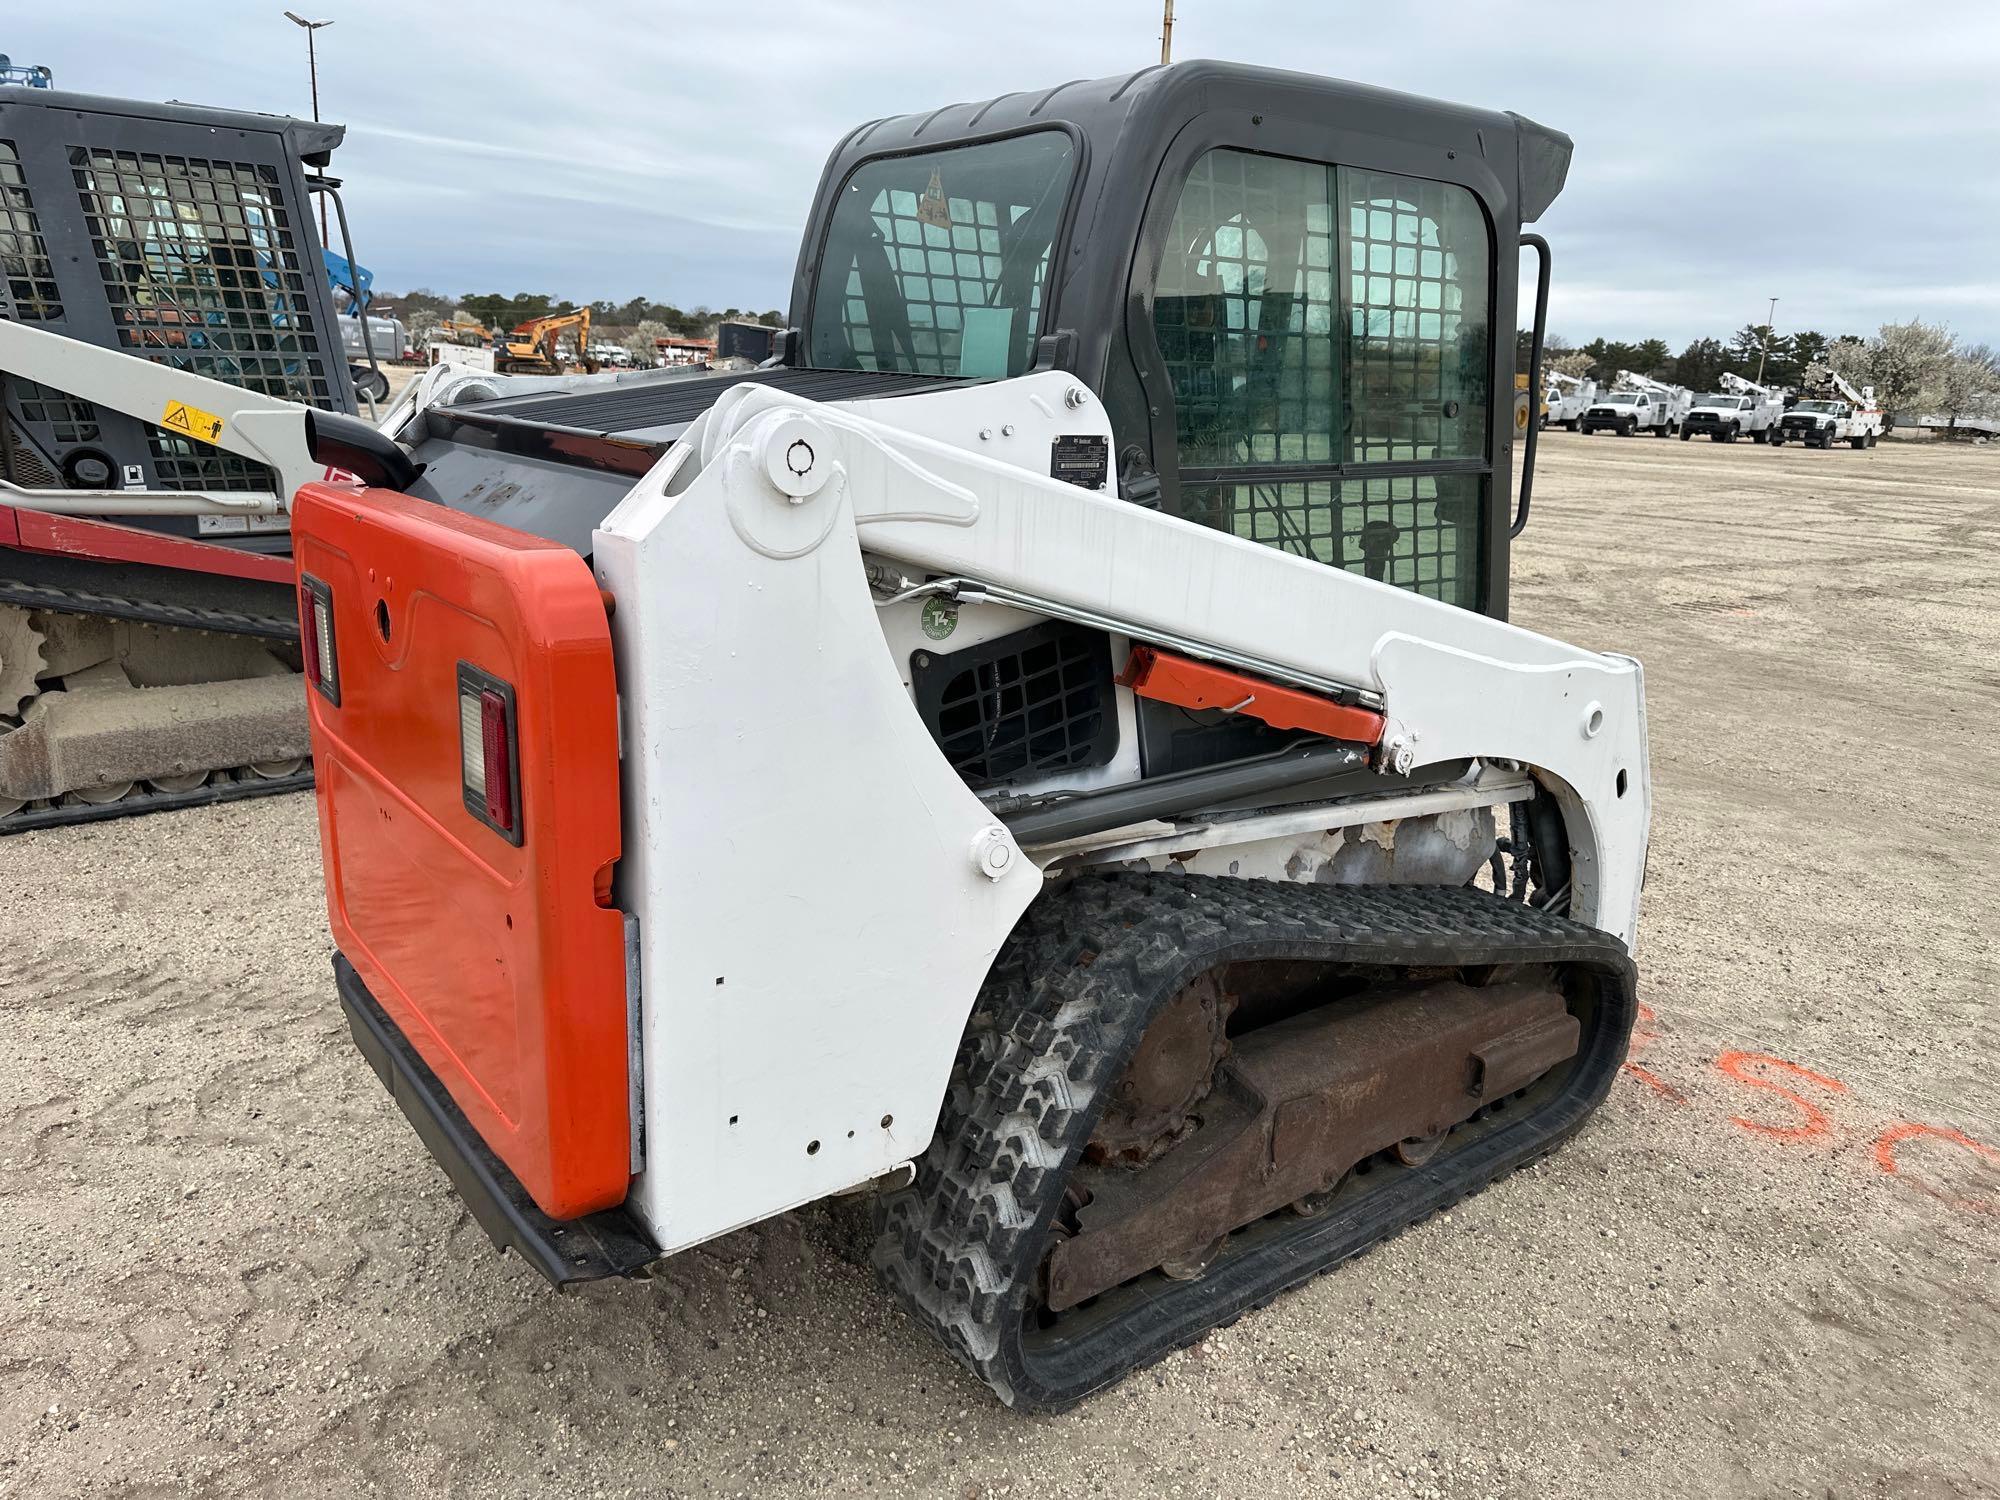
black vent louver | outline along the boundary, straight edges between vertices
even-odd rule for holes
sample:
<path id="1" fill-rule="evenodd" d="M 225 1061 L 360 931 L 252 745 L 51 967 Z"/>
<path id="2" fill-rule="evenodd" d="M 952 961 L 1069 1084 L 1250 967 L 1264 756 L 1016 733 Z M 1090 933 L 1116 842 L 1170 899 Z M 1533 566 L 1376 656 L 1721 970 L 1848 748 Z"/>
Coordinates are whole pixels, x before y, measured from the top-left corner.
<path id="1" fill-rule="evenodd" d="M 1100 631 L 1051 622 L 950 653 L 918 652 L 912 659 L 912 682 L 918 711 L 949 762 L 975 789 L 1035 775 L 1106 764 L 1116 752 L 1117 726 L 1109 641 Z"/>

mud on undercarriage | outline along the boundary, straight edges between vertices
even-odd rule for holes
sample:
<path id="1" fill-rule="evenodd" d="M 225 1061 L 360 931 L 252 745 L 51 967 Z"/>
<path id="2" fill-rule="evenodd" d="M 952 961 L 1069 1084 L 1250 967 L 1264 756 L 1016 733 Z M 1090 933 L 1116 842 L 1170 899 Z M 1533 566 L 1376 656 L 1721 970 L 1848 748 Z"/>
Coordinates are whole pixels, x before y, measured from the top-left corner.
<path id="1" fill-rule="evenodd" d="M 1473 888 L 1329 888 L 1187 877 L 1122 875 L 1081 879 L 1036 904 L 997 962 L 967 1032 L 935 1140 L 909 1187 L 882 1200 L 875 1264 L 887 1283 L 966 1365 L 1013 1406 L 1059 1410 L 1549 1151 L 1601 1101 L 1624 1053 L 1634 1010 L 1632 961 L 1615 937 Z"/>

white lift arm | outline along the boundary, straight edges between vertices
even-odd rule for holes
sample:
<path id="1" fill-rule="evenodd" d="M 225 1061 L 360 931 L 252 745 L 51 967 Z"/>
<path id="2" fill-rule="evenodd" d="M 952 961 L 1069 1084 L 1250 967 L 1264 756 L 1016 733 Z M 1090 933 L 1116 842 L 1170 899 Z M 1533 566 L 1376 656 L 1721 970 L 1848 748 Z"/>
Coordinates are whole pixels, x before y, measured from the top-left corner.
<path id="1" fill-rule="evenodd" d="M 221 514 L 277 515 L 287 513 L 290 498 L 301 484 L 323 477 L 324 467 L 313 460 L 307 447 L 307 406 L 244 389 L 117 350 L 110 350 L 7 320 L 0 320 L 0 371 L 186 435 L 193 440 L 268 466 L 279 476 L 280 492 L 35 489 L 0 481 L 0 503 L 59 514 L 151 516 Z M 177 408 L 189 413 L 187 425 L 171 419 Z"/>
<path id="2" fill-rule="evenodd" d="M 1213 658 L 1286 683 L 1337 684 L 1379 704 L 1387 720 L 1378 754 L 1390 771 L 1468 759 L 1533 776 L 1561 808 L 1571 847 L 1573 917 L 1633 940 L 1651 805 L 1640 666 L 1048 477 L 1051 435 L 1112 436 L 1101 405 L 1067 375 L 1050 373 L 891 402 L 823 405 L 756 383 L 729 390 L 598 527 L 592 542 L 598 579 L 618 600 L 610 622 L 619 679 L 627 824 L 619 902 L 639 921 L 641 993 L 649 997 L 642 1038 L 648 1099 L 646 1163 L 632 1203 L 668 1250 L 889 1170 L 922 1145 L 971 1000 L 992 955 L 1043 882 L 1038 862 L 950 769 L 915 709 L 880 620 L 890 605 L 871 590 L 867 559 L 880 559 L 925 585 Z M 788 1119 L 862 1117 L 885 1129 L 802 1152 Z M 930 981 L 920 1007 L 885 976 L 914 972 Z M 777 1098 L 787 1110 L 741 1109 L 736 1100 Z"/>

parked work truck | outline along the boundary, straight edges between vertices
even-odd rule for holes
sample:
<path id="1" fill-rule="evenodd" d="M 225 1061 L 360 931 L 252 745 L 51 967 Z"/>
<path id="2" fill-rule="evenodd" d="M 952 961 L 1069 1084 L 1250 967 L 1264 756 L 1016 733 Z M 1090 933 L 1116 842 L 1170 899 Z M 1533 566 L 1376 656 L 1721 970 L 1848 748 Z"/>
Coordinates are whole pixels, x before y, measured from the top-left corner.
<path id="1" fill-rule="evenodd" d="M 1552 370 L 1547 376 L 1541 419 L 1543 427 L 1560 426 L 1571 432 L 1577 431 L 1583 414 L 1597 401 L 1598 385 L 1594 379 L 1576 377 Z"/>
<path id="2" fill-rule="evenodd" d="M 1809 381 L 1805 398 L 1791 405 L 1770 436 L 1773 444 L 1796 441 L 1807 447 L 1828 449 L 1842 440 L 1855 450 L 1875 447 L 1883 430 L 1883 412 L 1875 401 L 1873 386 L 1856 389 L 1835 371 L 1825 370 L 1817 380 Z"/>
<path id="3" fill-rule="evenodd" d="M 1610 431 L 1621 437 L 1628 437 L 1637 432 L 1649 432 L 1658 437 L 1671 437 L 1676 427 L 1670 403 L 1660 395 L 1626 386 L 1598 396 L 1584 409 L 1578 424 L 1579 433 L 1586 435 L 1601 431 Z"/>
<path id="4" fill-rule="evenodd" d="M 1718 379 L 1723 390 L 1695 396 L 1683 423 L 1680 436 L 1683 442 L 1704 434 L 1713 442 L 1734 442 L 1746 435 L 1759 444 L 1768 440 L 1783 411 L 1782 394 L 1725 371 Z"/>
<path id="5" fill-rule="evenodd" d="M 916 1319 L 1010 1405 L 1062 1408 L 1550 1151 L 1600 1103 L 1627 1049 L 1650 795 L 1640 666 L 1507 623 L 1509 542 L 1528 520 L 1534 433 L 1515 495 L 1509 390 L 1519 253 L 1536 218 L 1562 187 L 1571 143 L 1530 120 L 1294 74 L 1197 62 L 873 122 L 843 139 L 826 165 L 799 254 L 783 363 L 749 373 L 528 379 L 429 371 L 395 420 L 403 472 L 361 488 L 307 484 L 293 516 L 336 985 L 356 1041 L 483 1227 L 557 1285 L 619 1274 L 816 1198 L 873 1193 L 879 1273 Z"/>

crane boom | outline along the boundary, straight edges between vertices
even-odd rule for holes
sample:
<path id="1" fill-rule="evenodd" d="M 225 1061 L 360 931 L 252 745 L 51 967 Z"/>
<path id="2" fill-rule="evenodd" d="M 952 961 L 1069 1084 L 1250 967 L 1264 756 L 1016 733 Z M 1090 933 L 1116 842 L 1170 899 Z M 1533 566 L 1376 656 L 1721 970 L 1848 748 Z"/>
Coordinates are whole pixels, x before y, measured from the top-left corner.
<path id="1" fill-rule="evenodd" d="M 1874 391 L 1872 386 L 1865 386 L 1858 390 L 1848 382 L 1836 371 L 1827 368 L 1824 375 L 1825 382 L 1833 386 L 1843 398 L 1858 408 L 1872 407 L 1874 403 Z"/>
<path id="2" fill-rule="evenodd" d="M 1781 390 L 1756 383 L 1730 372 L 1724 372 L 1717 378 L 1721 389 L 1731 394 L 1768 399 L 1781 394 Z"/>
<path id="3" fill-rule="evenodd" d="M 1679 393 L 1682 388 L 1670 385 L 1634 372 L 1622 370 L 1617 374 L 1616 387 L 1641 391 L 1651 394 L 1669 397 Z"/>

